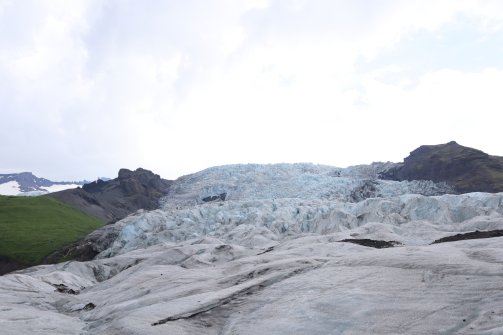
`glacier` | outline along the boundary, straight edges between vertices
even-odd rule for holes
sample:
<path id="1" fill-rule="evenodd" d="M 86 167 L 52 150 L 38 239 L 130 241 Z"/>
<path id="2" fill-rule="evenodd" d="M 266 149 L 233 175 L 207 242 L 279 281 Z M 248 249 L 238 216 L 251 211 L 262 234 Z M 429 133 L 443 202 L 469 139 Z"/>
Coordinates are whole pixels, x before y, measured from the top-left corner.
<path id="1" fill-rule="evenodd" d="M 480 193 L 454 194 L 448 186 L 427 181 L 396 182 L 379 179 L 379 174 L 393 163 L 376 163 L 343 169 L 310 164 L 236 165 L 211 168 L 176 180 L 157 211 L 140 211 L 93 234 L 103 237 L 100 254 L 92 261 L 37 266 L 0 277 L 0 323 L 4 334 L 391 334 L 503 334 L 503 237 L 467 240 L 432 244 L 435 240 L 461 233 L 503 229 L 503 193 Z M 341 241 L 364 239 L 396 242 L 394 247 L 379 249 Z"/>
<path id="2" fill-rule="evenodd" d="M 163 205 L 174 207 L 189 206 L 204 203 L 204 198 L 226 194 L 226 200 L 252 200 L 286 198 L 319 199 L 347 201 L 359 201 L 369 197 L 386 197 L 405 194 L 439 195 L 454 192 L 446 183 L 434 183 L 430 181 L 405 181 L 399 182 L 379 179 L 379 174 L 396 164 L 393 163 L 374 163 L 370 165 L 355 166 L 343 169 L 329 166 L 305 163 L 295 164 L 272 164 L 268 165 L 252 164 L 243 164 L 214 167 L 177 179 L 171 187 L 169 195 L 163 199 Z"/>

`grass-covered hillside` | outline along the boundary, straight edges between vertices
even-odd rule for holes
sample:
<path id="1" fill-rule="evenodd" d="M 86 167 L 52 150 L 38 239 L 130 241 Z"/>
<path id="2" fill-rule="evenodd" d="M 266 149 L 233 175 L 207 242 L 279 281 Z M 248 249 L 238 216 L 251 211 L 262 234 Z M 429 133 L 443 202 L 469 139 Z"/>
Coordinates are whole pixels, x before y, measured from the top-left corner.
<path id="1" fill-rule="evenodd" d="M 22 197 L 0 196 L 0 260 L 7 260 L 25 265 L 37 265 L 49 254 L 75 241 L 103 225 L 101 221 L 54 199 L 46 197 Z"/>

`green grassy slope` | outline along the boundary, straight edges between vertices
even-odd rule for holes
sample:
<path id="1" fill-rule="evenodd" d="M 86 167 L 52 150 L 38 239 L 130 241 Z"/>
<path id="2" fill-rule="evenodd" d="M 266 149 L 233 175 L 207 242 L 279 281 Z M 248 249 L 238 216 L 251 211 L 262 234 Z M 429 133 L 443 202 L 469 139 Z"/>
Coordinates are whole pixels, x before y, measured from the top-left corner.
<path id="1" fill-rule="evenodd" d="M 45 256 L 75 241 L 103 225 L 101 221 L 67 205 L 47 197 L 14 197 L 0 196 L 0 258 L 7 258 L 28 265 L 35 265 L 40 263 Z"/>

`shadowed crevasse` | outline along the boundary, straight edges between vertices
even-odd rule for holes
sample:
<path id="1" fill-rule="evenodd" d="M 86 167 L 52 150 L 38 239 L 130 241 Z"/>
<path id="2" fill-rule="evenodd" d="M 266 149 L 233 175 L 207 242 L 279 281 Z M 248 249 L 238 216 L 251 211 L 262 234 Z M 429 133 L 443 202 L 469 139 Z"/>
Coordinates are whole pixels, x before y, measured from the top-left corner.
<path id="1" fill-rule="evenodd" d="M 432 244 L 457 241 L 463 240 L 478 239 L 490 238 L 503 236 L 503 230 L 492 230 L 490 231 L 477 231 L 466 233 L 457 234 L 452 236 L 445 237 L 438 239 L 431 243 Z"/>
<path id="2" fill-rule="evenodd" d="M 346 242 L 374 248 L 380 249 L 385 248 L 389 248 L 402 245 L 402 243 L 395 241 L 384 241 L 380 240 L 364 239 L 345 239 L 337 242 Z"/>

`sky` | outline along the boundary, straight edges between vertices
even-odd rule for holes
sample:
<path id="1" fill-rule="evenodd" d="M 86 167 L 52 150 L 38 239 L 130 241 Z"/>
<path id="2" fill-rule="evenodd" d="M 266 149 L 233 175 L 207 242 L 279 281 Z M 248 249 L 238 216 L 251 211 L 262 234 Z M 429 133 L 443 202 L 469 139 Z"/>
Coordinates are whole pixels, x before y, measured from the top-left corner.
<path id="1" fill-rule="evenodd" d="M 169 180 L 216 165 L 243 163 L 309 162 L 342 167 L 379 161 L 400 161 L 419 145 L 454 141 L 502 157 L 501 135 L 503 96 L 503 1 L 439 0 L 400 1 L 382 0 L 166 0 L 162 1 L 102 0 L 0 0 L 0 173 L 28 171 L 53 180 L 93 180 L 100 176 L 115 177 L 120 168 L 147 168 Z"/>

